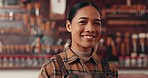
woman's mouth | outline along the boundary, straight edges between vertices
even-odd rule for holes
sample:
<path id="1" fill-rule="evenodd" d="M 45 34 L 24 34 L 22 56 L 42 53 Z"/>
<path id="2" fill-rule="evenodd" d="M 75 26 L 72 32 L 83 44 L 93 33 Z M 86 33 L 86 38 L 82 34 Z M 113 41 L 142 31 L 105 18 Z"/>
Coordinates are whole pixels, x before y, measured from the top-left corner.
<path id="1" fill-rule="evenodd" d="M 92 40 L 97 36 L 91 35 L 82 35 L 82 37 L 88 40 Z"/>
<path id="2" fill-rule="evenodd" d="M 94 36 L 82 36 L 85 38 L 94 38 Z"/>

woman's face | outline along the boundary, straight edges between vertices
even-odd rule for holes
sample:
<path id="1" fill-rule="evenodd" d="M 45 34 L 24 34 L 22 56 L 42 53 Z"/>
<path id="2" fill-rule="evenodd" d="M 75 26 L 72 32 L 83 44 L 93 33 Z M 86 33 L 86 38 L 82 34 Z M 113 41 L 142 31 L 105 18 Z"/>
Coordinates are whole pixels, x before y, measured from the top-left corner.
<path id="1" fill-rule="evenodd" d="M 91 48 L 97 43 L 100 36 L 101 30 L 101 19 L 100 14 L 97 9 L 96 9 L 92 6 L 86 6 L 78 10 L 76 14 L 71 23 L 68 21 L 66 21 L 66 27 L 69 32 L 71 32 L 72 38 L 72 43 L 71 47 L 74 49 L 81 51 L 90 51 Z"/>

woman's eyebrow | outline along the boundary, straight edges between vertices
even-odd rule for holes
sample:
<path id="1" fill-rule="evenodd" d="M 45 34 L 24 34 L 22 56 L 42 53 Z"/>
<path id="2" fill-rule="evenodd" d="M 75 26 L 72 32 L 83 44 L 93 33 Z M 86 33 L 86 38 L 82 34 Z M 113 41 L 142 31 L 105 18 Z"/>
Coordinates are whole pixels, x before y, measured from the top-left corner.
<path id="1" fill-rule="evenodd" d="M 78 19 L 89 19 L 86 17 L 81 17 Z M 101 21 L 101 19 L 95 19 L 95 21 Z"/>
<path id="2" fill-rule="evenodd" d="M 95 19 L 95 21 L 101 21 L 101 19 Z"/>
<path id="3" fill-rule="evenodd" d="M 78 19 L 89 19 L 86 17 L 81 17 Z"/>

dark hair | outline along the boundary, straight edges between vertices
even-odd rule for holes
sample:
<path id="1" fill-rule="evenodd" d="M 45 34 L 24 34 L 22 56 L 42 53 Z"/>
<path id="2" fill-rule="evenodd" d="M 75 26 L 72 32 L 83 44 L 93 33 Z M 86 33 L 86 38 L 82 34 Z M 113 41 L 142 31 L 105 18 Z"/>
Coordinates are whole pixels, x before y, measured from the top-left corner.
<path id="1" fill-rule="evenodd" d="M 74 17 L 79 9 L 80 9 L 86 6 L 92 6 L 97 9 L 101 16 L 101 14 L 100 9 L 94 4 L 91 2 L 80 2 L 76 4 L 75 4 L 71 9 L 67 18 L 68 21 L 69 19 L 70 23 Z"/>

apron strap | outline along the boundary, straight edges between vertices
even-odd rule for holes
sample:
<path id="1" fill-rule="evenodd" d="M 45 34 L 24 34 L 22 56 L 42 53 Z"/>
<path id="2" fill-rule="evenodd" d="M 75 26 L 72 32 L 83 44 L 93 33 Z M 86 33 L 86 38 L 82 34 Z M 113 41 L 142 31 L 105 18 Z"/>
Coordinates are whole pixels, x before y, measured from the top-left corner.
<path id="1" fill-rule="evenodd" d="M 106 59 L 102 59 L 101 61 L 102 67 L 106 76 L 109 76 L 107 77 L 112 78 L 112 71 L 110 69 L 108 61 Z"/>
<path id="2" fill-rule="evenodd" d="M 63 76 L 66 77 L 68 76 L 68 73 L 63 61 L 61 56 L 60 55 L 56 55 L 57 61 L 57 62 L 60 67 L 59 67 Z"/>

